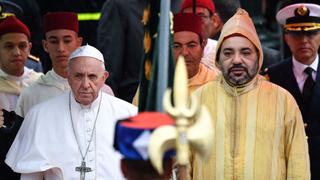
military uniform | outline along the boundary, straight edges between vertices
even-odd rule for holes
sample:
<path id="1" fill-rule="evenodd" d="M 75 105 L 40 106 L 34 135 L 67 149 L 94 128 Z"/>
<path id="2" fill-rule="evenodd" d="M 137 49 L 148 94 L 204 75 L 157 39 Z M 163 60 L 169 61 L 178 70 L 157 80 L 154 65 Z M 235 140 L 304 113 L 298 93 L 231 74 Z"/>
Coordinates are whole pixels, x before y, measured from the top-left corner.
<path id="1" fill-rule="evenodd" d="M 320 173 L 319 169 L 320 165 L 320 113 L 319 109 L 320 101 L 320 70 L 319 55 L 316 50 L 315 57 L 311 64 L 304 64 L 297 59 L 294 55 L 275 65 L 264 70 L 264 73 L 270 81 L 288 90 L 294 97 L 298 104 L 302 114 L 309 147 L 310 162 L 311 168 L 311 179 L 318 180 L 320 179 Z M 303 36 L 303 37 L 311 35 L 307 33 L 313 33 L 319 36 L 320 26 L 320 6 L 315 4 L 307 3 L 300 3 L 287 6 L 280 10 L 277 14 L 277 21 L 284 26 L 284 31 L 287 33 L 294 33 L 296 38 Z M 307 67 L 313 68 L 313 72 L 311 76 L 314 82 L 311 91 L 310 100 L 307 101 L 304 95 L 305 87 L 310 76 L 303 73 Z M 301 70 L 301 75 L 298 74 L 300 68 Z"/>
<path id="2" fill-rule="evenodd" d="M 37 57 L 32 55 L 29 55 L 25 65 L 26 66 L 31 69 L 32 69 L 37 72 L 43 72 L 42 64 L 41 63 L 40 58 Z"/>

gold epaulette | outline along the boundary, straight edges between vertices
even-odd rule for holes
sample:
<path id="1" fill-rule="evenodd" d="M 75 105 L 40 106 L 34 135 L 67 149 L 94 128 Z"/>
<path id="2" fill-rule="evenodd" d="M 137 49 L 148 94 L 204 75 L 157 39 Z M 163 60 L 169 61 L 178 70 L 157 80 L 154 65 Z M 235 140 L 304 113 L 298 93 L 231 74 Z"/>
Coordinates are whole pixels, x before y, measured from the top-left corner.
<path id="1" fill-rule="evenodd" d="M 28 58 L 36 62 L 40 62 L 40 58 L 30 54 L 29 56 L 28 54 Z"/>

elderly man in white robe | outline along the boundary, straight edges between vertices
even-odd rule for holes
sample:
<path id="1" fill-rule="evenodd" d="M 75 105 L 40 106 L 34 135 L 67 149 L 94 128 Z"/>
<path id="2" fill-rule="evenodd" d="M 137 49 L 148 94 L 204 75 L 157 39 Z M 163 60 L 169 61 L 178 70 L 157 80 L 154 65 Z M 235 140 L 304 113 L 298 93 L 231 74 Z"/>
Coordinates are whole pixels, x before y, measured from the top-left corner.
<path id="1" fill-rule="evenodd" d="M 136 114 L 137 110 L 135 106 L 101 91 L 103 85 L 109 74 L 105 71 L 103 55 L 94 47 L 87 45 L 79 48 L 74 51 L 69 58 L 68 67 L 68 81 L 72 90 L 33 107 L 26 116 L 22 125 L 7 155 L 5 162 L 16 172 L 22 173 L 20 179 L 63 179 L 67 180 L 74 179 L 122 179 L 120 168 L 120 155 L 112 149 L 114 132 L 114 127 L 116 120 L 125 118 Z"/>
<path id="2" fill-rule="evenodd" d="M 35 105 L 70 90 L 70 87 L 67 80 L 67 66 L 68 58 L 72 52 L 76 49 L 81 46 L 82 42 L 82 37 L 78 36 L 79 27 L 77 14 L 73 12 L 48 12 L 44 17 L 44 22 L 43 20 L 45 36 L 42 42 L 44 50 L 49 54 L 52 65 L 52 69 L 42 76 L 34 83 L 29 87 L 24 89 L 21 94 L 17 102 L 15 111 L 19 116 L 24 117 L 31 108 Z M 105 85 L 105 87 L 109 89 L 106 92 L 113 95 L 113 93 L 110 87 Z"/>

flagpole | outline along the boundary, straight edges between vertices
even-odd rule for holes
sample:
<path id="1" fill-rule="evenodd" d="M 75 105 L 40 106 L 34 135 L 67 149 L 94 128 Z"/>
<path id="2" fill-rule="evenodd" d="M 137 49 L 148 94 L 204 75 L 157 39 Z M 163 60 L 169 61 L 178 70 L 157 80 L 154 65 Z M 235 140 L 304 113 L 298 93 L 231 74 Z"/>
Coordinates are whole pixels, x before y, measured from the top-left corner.
<path id="1" fill-rule="evenodd" d="M 161 112 L 163 112 L 163 108 L 162 101 L 164 93 L 168 85 L 168 71 L 169 61 L 169 45 L 170 13 L 170 0 L 161 0 L 160 12 L 159 39 L 158 43 L 159 42 L 158 69 L 158 79 L 159 77 L 157 84 L 158 91 L 157 92 L 156 111 Z"/>

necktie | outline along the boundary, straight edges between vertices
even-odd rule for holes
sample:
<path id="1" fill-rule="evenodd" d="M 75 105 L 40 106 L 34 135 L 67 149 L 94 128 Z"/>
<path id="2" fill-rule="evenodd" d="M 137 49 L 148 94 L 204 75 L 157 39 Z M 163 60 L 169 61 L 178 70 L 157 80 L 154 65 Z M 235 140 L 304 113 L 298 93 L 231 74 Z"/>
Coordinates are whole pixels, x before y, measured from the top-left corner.
<path id="1" fill-rule="evenodd" d="M 302 94 L 303 101 L 305 105 L 308 105 L 311 99 L 312 94 L 314 85 L 315 83 L 312 77 L 312 75 L 313 69 L 311 67 L 307 67 L 304 71 L 308 76 L 304 84 Z"/>

